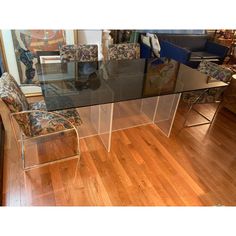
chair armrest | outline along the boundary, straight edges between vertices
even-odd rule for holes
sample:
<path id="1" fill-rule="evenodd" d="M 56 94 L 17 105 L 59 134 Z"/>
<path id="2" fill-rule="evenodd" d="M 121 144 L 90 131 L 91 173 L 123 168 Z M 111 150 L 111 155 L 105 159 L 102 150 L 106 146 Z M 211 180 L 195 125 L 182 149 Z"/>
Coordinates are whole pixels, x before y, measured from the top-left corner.
<path id="1" fill-rule="evenodd" d="M 229 49 L 228 47 L 224 46 L 214 42 L 208 41 L 207 40 L 206 47 L 207 48 L 205 48 L 207 52 L 212 53 L 221 57 L 222 62 L 223 61 L 227 54 Z"/>

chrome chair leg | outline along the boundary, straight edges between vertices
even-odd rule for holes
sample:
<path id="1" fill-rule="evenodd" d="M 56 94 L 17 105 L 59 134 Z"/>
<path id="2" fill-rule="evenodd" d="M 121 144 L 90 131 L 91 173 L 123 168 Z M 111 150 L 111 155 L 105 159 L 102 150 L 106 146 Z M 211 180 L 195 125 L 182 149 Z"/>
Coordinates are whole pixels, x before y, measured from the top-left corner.
<path id="1" fill-rule="evenodd" d="M 204 122 L 201 122 L 193 124 L 187 125 L 186 124 L 188 116 L 188 115 L 186 116 L 184 124 L 184 127 L 191 127 L 203 125 L 209 124 L 211 125 L 214 121 L 217 114 L 221 106 L 221 103 L 223 102 L 219 102 L 219 104 L 216 109 L 212 118 L 210 119 L 200 112 L 194 108 L 190 108 L 193 110 L 206 120 L 208 121 Z M 189 112 L 188 110 L 187 114 Z"/>
<path id="2" fill-rule="evenodd" d="M 20 138 L 21 144 L 21 156 L 23 168 L 25 171 L 25 150 L 23 138 L 22 133 L 21 135 L 21 140 Z"/>
<path id="3" fill-rule="evenodd" d="M 186 127 L 191 127 L 196 126 L 201 124 L 202 123 L 190 125 L 186 125 L 187 121 L 189 117 L 189 115 L 192 109 L 196 111 L 193 107 L 200 99 L 206 92 L 208 92 L 209 89 L 207 89 L 203 91 L 194 101 L 189 104 L 189 108 L 185 116 L 185 120 L 183 126 Z M 205 122 L 204 124 L 206 124 Z"/>
<path id="4" fill-rule="evenodd" d="M 74 127 L 73 126 L 74 132 L 75 130 L 77 142 L 76 155 L 74 155 L 70 157 L 65 157 L 61 159 L 48 162 L 40 164 L 36 164 L 28 167 L 25 166 L 25 156 L 24 141 L 22 138 L 22 147 L 21 152 L 23 164 L 23 170 L 26 171 L 27 171 L 38 168 L 53 164 L 58 163 L 65 161 L 72 160 L 77 158 L 79 162 L 80 160 L 80 154 L 79 137 L 78 130 Z M 52 134 L 54 134 L 53 132 Z"/>
<path id="5" fill-rule="evenodd" d="M 188 120 L 191 109 L 192 111 L 193 104 L 191 104 L 185 116 L 185 119 L 183 125 L 184 127 L 188 127 L 186 124 Z"/>

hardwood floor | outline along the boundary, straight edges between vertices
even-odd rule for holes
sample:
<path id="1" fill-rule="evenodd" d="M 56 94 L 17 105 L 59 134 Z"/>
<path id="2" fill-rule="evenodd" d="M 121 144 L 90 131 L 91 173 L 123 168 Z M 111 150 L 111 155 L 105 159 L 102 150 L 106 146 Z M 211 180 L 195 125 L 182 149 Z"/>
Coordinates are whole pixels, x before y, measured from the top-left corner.
<path id="1" fill-rule="evenodd" d="M 24 173 L 21 168 L 21 161 L 18 155 L 15 142 L 5 150 L 4 193 L 3 204 L 9 206 L 47 205 L 72 206 L 200 206 L 223 205 L 236 205 L 236 116 L 224 108 L 219 112 L 214 123 L 209 130 L 207 125 L 189 128 L 182 128 L 183 120 L 183 115 L 186 111 L 186 107 L 180 106 L 174 123 L 172 135 L 167 139 L 155 125 L 148 125 L 113 132 L 111 153 L 107 153 L 98 137 L 92 137 L 81 139 L 81 157 L 80 162 L 75 159 L 32 170 Z"/>

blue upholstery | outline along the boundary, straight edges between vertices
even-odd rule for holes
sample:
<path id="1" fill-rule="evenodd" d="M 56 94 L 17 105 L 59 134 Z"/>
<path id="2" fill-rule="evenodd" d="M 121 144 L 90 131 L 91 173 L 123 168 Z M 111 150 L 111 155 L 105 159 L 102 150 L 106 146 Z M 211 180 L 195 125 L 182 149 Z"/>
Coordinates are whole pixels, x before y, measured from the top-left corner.
<path id="1" fill-rule="evenodd" d="M 181 63 L 186 64 L 188 63 L 191 53 L 189 50 L 179 47 L 169 42 L 165 41 L 161 41 L 160 44 L 161 48 L 160 55 L 161 57 L 165 57 L 173 59 Z"/>
<path id="2" fill-rule="evenodd" d="M 191 53 L 189 50 L 179 47 L 169 42 L 165 41 L 161 41 L 160 43 L 161 49 L 160 53 L 160 57 L 165 57 L 173 59 L 181 63 L 186 64 L 188 63 Z M 151 47 L 150 47 L 145 44 L 141 43 L 140 46 L 141 51 L 140 56 L 142 58 L 152 58 L 153 56 Z"/>
<path id="3" fill-rule="evenodd" d="M 228 52 L 229 48 L 226 47 L 222 45 L 209 41 L 207 41 L 205 49 L 208 52 L 214 54 L 220 57 L 221 64 L 222 62 L 223 64 L 223 61 L 226 56 Z"/>
<path id="4" fill-rule="evenodd" d="M 169 57 L 182 63 L 194 68 L 197 68 L 200 62 L 205 59 L 212 61 L 218 64 L 222 64 L 228 52 L 229 48 L 219 44 L 210 41 L 207 34 L 201 35 L 186 35 L 164 34 L 157 34 L 160 43 L 161 49 L 161 56 Z M 140 37 L 141 58 L 147 58 L 152 57 L 152 49 L 148 46 L 143 44 Z"/>
<path id="5" fill-rule="evenodd" d="M 151 58 L 152 56 L 152 51 L 150 47 L 143 43 L 141 43 L 140 46 L 140 58 Z"/>

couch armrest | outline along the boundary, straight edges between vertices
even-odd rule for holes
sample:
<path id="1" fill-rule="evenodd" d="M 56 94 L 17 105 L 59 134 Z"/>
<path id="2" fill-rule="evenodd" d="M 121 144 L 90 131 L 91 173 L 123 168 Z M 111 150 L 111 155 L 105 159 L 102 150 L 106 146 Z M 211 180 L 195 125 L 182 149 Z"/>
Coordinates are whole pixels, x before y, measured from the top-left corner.
<path id="1" fill-rule="evenodd" d="M 229 49 L 228 47 L 224 46 L 214 42 L 208 41 L 207 40 L 206 46 L 206 50 L 207 52 L 215 54 L 221 57 L 221 61 L 223 61 L 227 54 Z"/>
<path id="2" fill-rule="evenodd" d="M 187 64 L 189 60 L 191 55 L 191 51 L 187 49 L 180 47 L 167 41 L 160 41 L 161 51 L 160 50 L 160 55 L 161 57 L 165 57 L 173 59 L 181 63 L 186 64 Z"/>

